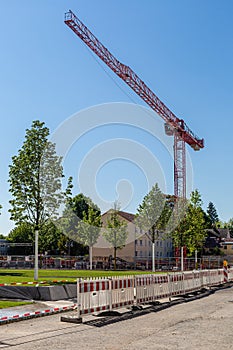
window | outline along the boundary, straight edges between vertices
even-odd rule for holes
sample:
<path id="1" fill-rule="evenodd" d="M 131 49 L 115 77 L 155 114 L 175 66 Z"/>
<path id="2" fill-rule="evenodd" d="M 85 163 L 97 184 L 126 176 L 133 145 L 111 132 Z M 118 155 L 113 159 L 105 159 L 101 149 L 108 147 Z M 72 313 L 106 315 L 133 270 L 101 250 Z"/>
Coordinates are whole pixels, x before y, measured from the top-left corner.
<path id="1" fill-rule="evenodd" d="M 140 246 L 144 245 L 143 244 L 142 240 L 140 240 Z"/>
<path id="2" fill-rule="evenodd" d="M 138 243 L 137 238 L 135 241 L 135 245 L 139 244 Z"/>

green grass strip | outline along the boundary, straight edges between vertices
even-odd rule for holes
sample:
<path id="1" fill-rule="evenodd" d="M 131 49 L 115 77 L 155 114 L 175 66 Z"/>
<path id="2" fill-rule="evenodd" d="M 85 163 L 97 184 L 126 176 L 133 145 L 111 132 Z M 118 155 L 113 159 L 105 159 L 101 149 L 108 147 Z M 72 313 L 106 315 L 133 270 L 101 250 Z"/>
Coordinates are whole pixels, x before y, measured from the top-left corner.
<path id="1" fill-rule="evenodd" d="M 31 302 L 21 302 L 11 301 L 7 301 L 3 300 L 5 301 L 0 300 L 0 309 L 2 309 L 12 307 L 24 305 L 28 305 L 33 303 Z"/>
<path id="2" fill-rule="evenodd" d="M 134 275 L 151 273 L 151 271 L 117 271 L 85 270 L 60 270 L 50 269 L 52 270 L 44 269 L 39 269 L 39 281 L 48 281 L 48 283 L 52 283 L 49 281 L 57 281 L 62 283 L 65 280 L 69 281 L 74 283 L 77 278 L 82 278 L 105 277 Z M 0 269 L 0 284 L 6 284 L 17 283 L 30 282 L 34 281 L 34 270 L 4 269 Z"/>

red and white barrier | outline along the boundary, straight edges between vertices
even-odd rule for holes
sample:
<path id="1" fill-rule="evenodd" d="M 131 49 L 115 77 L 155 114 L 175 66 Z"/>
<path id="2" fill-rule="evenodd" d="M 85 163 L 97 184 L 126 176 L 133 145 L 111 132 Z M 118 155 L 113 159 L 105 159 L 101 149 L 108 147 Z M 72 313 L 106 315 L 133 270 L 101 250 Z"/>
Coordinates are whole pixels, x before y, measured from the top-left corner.
<path id="1" fill-rule="evenodd" d="M 110 309 L 119 308 L 124 306 L 128 306 L 133 305 L 134 301 L 134 278 L 133 276 L 130 276 L 126 277 L 115 277 L 111 279 L 111 295 L 110 293 L 111 302 Z"/>
<path id="2" fill-rule="evenodd" d="M 227 280 L 226 277 L 226 271 L 223 269 L 195 271 L 181 272 L 166 274 L 152 274 L 132 276 L 127 276 L 107 278 L 85 279 L 77 279 L 77 303 L 69 307 L 57 308 L 11 316 L 4 317 L 0 318 L 0 324 L 6 322 L 13 320 L 22 319 L 41 316 L 54 313 L 73 309 L 77 305 L 78 316 L 83 315 L 91 314 L 102 311 L 110 311 L 125 306 L 129 306 L 135 304 L 149 303 L 163 298 L 167 298 L 197 291 L 203 288 L 209 288 L 229 281 L 233 281 L 233 268 L 228 269 L 226 266 L 227 272 Z M 10 285 L 18 285 L 13 283 Z M 25 282 L 21 284 L 27 284 Z"/>
<path id="3" fill-rule="evenodd" d="M 171 296 L 177 296 L 183 294 L 184 294 L 184 274 L 179 272 L 177 273 L 169 274 L 170 286 L 170 290 Z"/>
<path id="4" fill-rule="evenodd" d="M 67 311 L 71 311 L 75 309 L 76 308 L 76 304 L 74 304 L 69 306 L 57 307 L 43 310 L 39 310 L 34 312 L 28 312 L 21 314 L 17 314 L 9 316 L 0 317 L 0 325 L 5 323 L 32 318 L 39 317 L 56 314 L 59 313 Z"/>
<path id="5" fill-rule="evenodd" d="M 116 277 L 105 279 L 102 278 L 96 279 L 85 280 L 79 279 L 77 283 L 77 300 L 78 310 L 79 316 L 85 314 L 91 314 L 95 312 L 106 311 L 118 308 L 125 306 L 133 305 L 134 301 L 134 276 L 126 276 L 124 277 Z"/>
<path id="6" fill-rule="evenodd" d="M 169 279 L 168 275 L 157 275 L 153 274 L 155 275 L 149 275 L 137 276 L 135 277 L 136 295 L 136 303 L 143 303 L 150 302 L 163 298 L 169 297 L 170 295 L 169 283 Z"/>
<path id="7" fill-rule="evenodd" d="M 76 283 L 76 279 L 72 279 L 74 280 L 56 280 L 38 281 L 33 281 L 17 282 L 13 282 L 6 284 L 8 283 L 0 283 L 0 287 L 11 286 L 17 286 L 34 285 L 38 285 L 51 284 L 55 284 L 72 283 Z"/>
<path id="8" fill-rule="evenodd" d="M 110 310 L 110 295 L 109 291 L 111 287 L 110 286 L 110 279 L 103 279 L 98 279 L 85 280 L 79 279 L 77 283 L 77 299 L 78 311 L 79 315 L 86 314 L 108 310 Z"/>
<path id="9" fill-rule="evenodd" d="M 233 281 L 233 268 L 229 268 L 228 271 L 228 279 L 229 281 Z"/>

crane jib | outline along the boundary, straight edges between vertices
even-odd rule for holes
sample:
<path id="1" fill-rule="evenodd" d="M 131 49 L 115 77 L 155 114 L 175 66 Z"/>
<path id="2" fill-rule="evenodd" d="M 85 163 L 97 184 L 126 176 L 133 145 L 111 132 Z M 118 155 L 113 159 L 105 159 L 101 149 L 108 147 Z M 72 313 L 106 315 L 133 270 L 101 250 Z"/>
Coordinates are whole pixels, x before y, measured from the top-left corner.
<path id="1" fill-rule="evenodd" d="M 179 133 L 181 138 L 193 148 L 199 149 L 204 147 L 204 140 L 199 138 L 189 129 L 184 122 L 185 127 L 179 126 L 180 119 L 175 116 L 170 110 L 137 75 L 131 68 L 121 63 L 111 54 L 107 48 L 103 46 L 93 34 L 76 16 L 70 9 L 69 12 L 65 13 L 65 23 L 88 45 L 110 68 L 123 80 L 155 111 L 169 124 Z"/>
<path id="2" fill-rule="evenodd" d="M 204 140 L 199 138 L 192 132 L 183 119 L 178 118 L 156 95 L 137 75 L 130 67 L 125 65 L 116 59 L 110 52 L 80 20 L 76 16 L 70 9 L 69 12 L 65 13 L 65 24 L 70 27 L 75 34 L 110 68 L 114 72 L 139 96 L 143 99 L 145 103 L 151 107 L 165 122 L 165 133 L 169 136 L 174 136 L 174 193 L 176 200 L 181 199 L 182 200 L 186 198 L 186 158 L 185 143 L 189 144 L 195 151 L 199 150 L 204 147 Z"/>

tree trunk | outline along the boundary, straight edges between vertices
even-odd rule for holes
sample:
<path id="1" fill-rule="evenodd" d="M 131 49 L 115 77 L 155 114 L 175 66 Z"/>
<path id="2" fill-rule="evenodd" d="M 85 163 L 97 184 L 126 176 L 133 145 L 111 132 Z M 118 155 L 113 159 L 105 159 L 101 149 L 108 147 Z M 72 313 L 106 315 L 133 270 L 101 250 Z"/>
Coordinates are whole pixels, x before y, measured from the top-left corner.
<path id="1" fill-rule="evenodd" d="M 92 246 L 89 246 L 89 267 L 91 271 L 92 269 Z"/>

